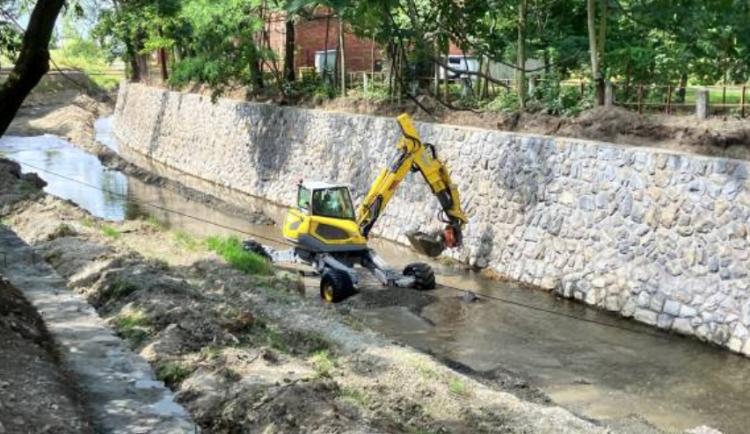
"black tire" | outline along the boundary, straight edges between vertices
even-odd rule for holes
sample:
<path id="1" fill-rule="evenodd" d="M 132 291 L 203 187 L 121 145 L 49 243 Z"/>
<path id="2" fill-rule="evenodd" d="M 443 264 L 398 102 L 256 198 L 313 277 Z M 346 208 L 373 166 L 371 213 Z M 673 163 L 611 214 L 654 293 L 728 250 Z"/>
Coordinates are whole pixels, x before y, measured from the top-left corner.
<path id="1" fill-rule="evenodd" d="M 252 240 L 247 240 L 243 242 L 243 247 L 245 251 L 257 254 L 271 263 L 272 259 L 266 251 L 261 244 L 256 241 Z"/>
<path id="2" fill-rule="evenodd" d="M 414 263 L 406 266 L 403 271 L 403 274 L 407 276 L 415 276 L 415 289 L 422 290 L 432 290 L 436 288 L 436 281 L 434 272 L 430 266 L 424 263 Z"/>
<path id="3" fill-rule="evenodd" d="M 350 276 L 347 272 L 335 269 L 327 269 L 322 276 L 320 286 L 320 294 L 322 299 L 329 303 L 338 303 L 343 301 L 355 294 L 354 287 Z"/>

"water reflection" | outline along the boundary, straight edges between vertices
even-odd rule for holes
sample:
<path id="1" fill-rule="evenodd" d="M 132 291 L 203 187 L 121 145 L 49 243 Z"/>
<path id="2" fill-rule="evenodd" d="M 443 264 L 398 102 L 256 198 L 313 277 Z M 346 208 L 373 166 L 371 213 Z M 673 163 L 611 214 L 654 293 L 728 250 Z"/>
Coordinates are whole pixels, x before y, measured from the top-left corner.
<path id="1" fill-rule="evenodd" d="M 81 151 L 55 136 L 46 135 L 37 137 L 23 137 L 5 136 L 0 139 L 0 149 L 6 157 L 21 163 L 23 172 L 38 172 L 40 176 L 48 182 L 48 186 L 43 189 L 48 193 L 75 202 L 94 215 L 114 220 L 123 220 L 125 216 L 128 188 L 127 178 L 119 172 L 110 171 L 103 167 L 97 158 Z M 53 173 L 75 180 L 77 183 L 51 174 Z M 45 170 L 52 173 L 41 172 L 37 168 Z"/>

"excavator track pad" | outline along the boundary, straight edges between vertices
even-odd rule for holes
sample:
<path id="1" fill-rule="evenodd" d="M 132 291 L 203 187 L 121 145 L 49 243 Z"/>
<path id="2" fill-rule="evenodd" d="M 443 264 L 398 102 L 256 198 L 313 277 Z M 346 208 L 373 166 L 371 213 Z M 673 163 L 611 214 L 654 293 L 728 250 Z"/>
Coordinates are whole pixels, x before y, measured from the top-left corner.
<path id="1" fill-rule="evenodd" d="M 438 257 L 446 249 L 446 243 L 443 234 L 439 232 L 434 234 L 429 234 L 418 231 L 409 231 L 405 234 L 415 250 L 421 254 L 431 257 Z"/>

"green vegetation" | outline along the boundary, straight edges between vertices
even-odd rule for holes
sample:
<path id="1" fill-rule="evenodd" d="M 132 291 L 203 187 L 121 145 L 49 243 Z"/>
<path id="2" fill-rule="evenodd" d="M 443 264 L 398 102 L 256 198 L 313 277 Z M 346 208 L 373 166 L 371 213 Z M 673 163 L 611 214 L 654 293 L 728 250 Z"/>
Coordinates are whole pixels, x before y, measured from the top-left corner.
<path id="1" fill-rule="evenodd" d="M 183 364 L 175 362 L 169 362 L 162 365 L 156 370 L 156 378 L 162 381 L 170 387 L 173 388 L 178 385 L 188 377 L 192 373 L 192 369 L 188 368 Z"/>
<path id="2" fill-rule="evenodd" d="M 83 227 L 90 228 L 94 227 L 96 225 L 96 221 L 90 216 L 88 215 L 79 220 L 79 222 Z"/>
<path id="3" fill-rule="evenodd" d="M 74 26 L 74 17 L 68 14 L 63 21 L 61 38 L 64 42 L 61 48 L 50 50 L 50 54 L 53 62 L 63 69 L 72 69 L 86 73 L 89 79 L 99 88 L 106 91 L 114 90 L 122 77 L 118 74 L 112 72 L 111 62 L 107 61 L 107 54 L 96 41 L 90 38 L 84 38 Z"/>
<path id="4" fill-rule="evenodd" d="M 189 251 L 197 251 L 201 246 L 201 242 L 191 235 L 186 232 L 182 230 L 177 230 L 172 233 L 173 240 L 178 246 L 183 248 Z"/>
<path id="5" fill-rule="evenodd" d="M 123 298 L 131 294 L 139 289 L 138 286 L 123 277 L 117 276 L 110 285 L 110 290 L 113 298 L 118 299 Z"/>
<path id="6" fill-rule="evenodd" d="M 331 377 L 337 365 L 336 361 L 332 355 L 328 350 L 322 350 L 315 352 L 312 358 L 312 363 L 315 370 L 318 376 L 325 377 Z"/>
<path id="7" fill-rule="evenodd" d="M 465 382 L 461 379 L 456 377 L 452 377 L 449 381 L 448 386 L 450 391 L 455 394 L 460 395 L 467 395 L 467 387 Z"/>
<path id="8" fill-rule="evenodd" d="M 139 345 L 149 338 L 151 331 L 150 324 L 146 312 L 141 309 L 134 309 L 120 315 L 115 324 L 116 329 L 121 336 L 137 345 Z"/>
<path id="9" fill-rule="evenodd" d="M 65 223 L 60 223 L 53 232 L 50 237 L 52 239 L 71 236 L 75 236 L 77 233 L 74 228 L 69 225 Z"/>
<path id="10" fill-rule="evenodd" d="M 141 220 L 146 227 L 148 227 L 157 232 L 161 232 L 166 230 L 166 225 L 155 217 L 153 216 L 149 216 Z"/>
<path id="11" fill-rule="evenodd" d="M 371 400 L 368 394 L 360 390 L 349 388 L 344 388 L 341 392 L 341 399 L 348 401 L 361 408 L 365 408 L 369 407 Z"/>
<path id="12" fill-rule="evenodd" d="M 235 236 L 225 237 L 211 236 L 206 241 L 207 247 L 218 254 L 223 258 L 233 267 L 248 274 L 272 274 L 272 267 L 267 260 L 256 254 L 245 250 L 240 239 Z"/>
<path id="13" fill-rule="evenodd" d="M 110 225 L 104 224 L 99 229 L 100 234 L 113 239 L 118 239 L 121 235 L 120 231 L 116 228 Z"/>

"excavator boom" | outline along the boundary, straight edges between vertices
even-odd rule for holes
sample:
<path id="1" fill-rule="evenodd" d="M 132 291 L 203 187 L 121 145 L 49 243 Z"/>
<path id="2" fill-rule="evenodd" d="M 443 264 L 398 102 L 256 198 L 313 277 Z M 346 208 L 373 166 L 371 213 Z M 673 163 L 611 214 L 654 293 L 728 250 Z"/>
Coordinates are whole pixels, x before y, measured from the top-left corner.
<path id="1" fill-rule="evenodd" d="M 412 232 L 405 234 L 417 251 L 430 256 L 437 256 L 447 247 L 459 247 L 462 242 L 462 227 L 468 220 L 460 205 L 458 190 L 452 182 L 448 170 L 438 157 L 434 145 L 422 143 L 417 131 L 408 115 L 403 113 L 397 119 L 403 135 L 397 146 L 397 154 L 390 164 L 380 174 L 359 206 L 357 212 L 357 222 L 363 235 L 367 237 L 409 171 L 420 171 L 442 208 L 442 220 L 447 224 L 443 233 L 430 235 L 419 232 Z"/>

